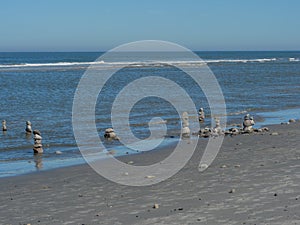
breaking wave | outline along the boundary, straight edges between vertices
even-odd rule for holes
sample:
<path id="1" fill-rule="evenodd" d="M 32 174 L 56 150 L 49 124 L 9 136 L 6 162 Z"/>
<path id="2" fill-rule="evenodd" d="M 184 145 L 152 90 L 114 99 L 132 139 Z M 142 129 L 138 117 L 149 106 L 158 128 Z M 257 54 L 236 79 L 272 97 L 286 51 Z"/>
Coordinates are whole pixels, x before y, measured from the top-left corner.
<path id="1" fill-rule="evenodd" d="M 300 60 L 299 58 L 289 58 L 289 61 L 292 62 L 299 62 Z"/>
<path id="2" fill-rule="evenodd" d="M 67 67 L 78 66 L 87 67 L 93 65 L 97 66 L 110 67 L 126 66 L 135 67 L 153 66 L 156 67 L 169 66 L 167 65 L 173 66 L 171 65 L 177 66 L 175 65 L 182 66 L 197 66 L 206 64 L 229 63 L 252 63 L 259 62 L 257 63 L 272 62 L 279 59 L 273 58 L 262 58 L 260 59 L 213 59 L 198 61 L 190 61 L 186 60 L 178 61 L 160 61 L 138 62 L 139 61 L 133 62 L 129 62 L 131 61 L 126 62 L 122 61 L 118 62 L 106 62 L 102 61 L 86 62 L 66 62 L 44 63 L 34 63 L 12 64 L 0 64 L 0 68 L 15 68 L 38 67 Z M 289 61 L 299 61 L 299 59 L 289 58 Z"/>

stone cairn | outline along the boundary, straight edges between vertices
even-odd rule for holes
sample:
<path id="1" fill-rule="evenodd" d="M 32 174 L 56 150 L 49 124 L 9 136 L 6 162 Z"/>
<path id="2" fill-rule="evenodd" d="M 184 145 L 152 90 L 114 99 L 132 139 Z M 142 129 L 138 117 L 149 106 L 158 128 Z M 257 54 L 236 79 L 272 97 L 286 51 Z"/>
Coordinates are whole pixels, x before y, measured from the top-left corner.
<path id="1" fill-rule="evenodd" d="M 207 138 L 211 136 L 216 137 L 224 134 L 224 132 L 221 127 L 220 120 L 219 118 L 215 118 L 215 127 L 211 129 L 212 128 L 206 127 L 204 128 L 199 130 L 198 136 L 201 137 Z"/>
<path id="2" fill-rule="evenodd" d="M 6 121 L 4 119 L 2 122 L 2 131 L 5 131 L 3 132 L 7 131 Z"/>
<path id="3" fill-rule="evenodd" d="M 34 145 L 33 150 L 35 154 L 43 153 L 42 142 L 41 132 L 39 130 L 35 130 L 33 131 L 34 137 Z"/>
<path id="4" fill-rule="evenodd" d="M 25 127 L 26 134 L 31 134 L 32 133 L 31 122 L 30 121 L 26 121 L 26 129 Z"/>
<path id="5" fill-rule="evenodd" d="M 222 130 L 220 122 L 220 119 L 216 117 L 215 120 L 215 127 L 213 129 L 213 135 L 216 136 L 222 135 L 224 132 Z"/>
<path id="6" fill-rule="evenodd" d="M 189 119 L 188 113 L 187 112 L 183 112 L 182 117 L 182 136 L 185 137 L 190 137 Z"/>
<path id="7" fill-rule="evenodd" d="M 253 117 L 248 114 L 245 117 L 244 115 L 243 128 L 243 132 L 248 133 L 253 132 L 253 126 L 255 123 Z"/>
<path id="8" fill-rule="evenodd" d="M 268 132 L 270 128 L 264 127 L 257 129 L 252 127 L 255 123 L 255 122 L 252 116 L 249 115 L 251 114 L 248 114 L 244 116 L 243 124 L 243 128 L 241 129 L 235 127 L 231 128 L 227 131 L 224 133 L 227 135 L 233 135 L 244 134 L 255 133 Z"/>
<path id="9" fill-rule="evenodd" d="M 204 110 L 203 108 L 200 108 L 198 114 L 200 115 L 198 116 L 199 122 L 203 123 L 205 119 L 205 115 Z"/>
<path id="10" fill-rule="evenodd" d="M 119 138 L 114 131 L 114 129 L 112 128 L 107 128 L 105 131 L 104 138 L 111 140 L 119 140 Z"/>

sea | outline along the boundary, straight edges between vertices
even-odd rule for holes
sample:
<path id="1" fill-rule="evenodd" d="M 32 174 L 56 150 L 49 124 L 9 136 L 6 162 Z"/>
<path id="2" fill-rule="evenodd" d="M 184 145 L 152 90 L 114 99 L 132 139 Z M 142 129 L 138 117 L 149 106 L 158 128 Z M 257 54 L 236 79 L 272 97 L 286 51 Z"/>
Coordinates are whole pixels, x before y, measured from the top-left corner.
<path id="1" fill-rule="evenodd" d="M 72 116 L 73 102 L 79 82 L 90 66 L 97 64 L 98 68 L 105 70 L 113 68 L 123 63 L 116 58 L 111 62 L 103 60 L 95 61 L 105 52 L 2 52 L 0 56 L 0 121 L 5 120 L 7 125 L 7 132 L 0 131 L 0 177 L 12 176 L 85 163 L 75 140 L 72 123 Z M 130 65 L 116 72 L 99 93 L 95 107 L 95 123 L 99 137 L 108 152 L 113 152 L 116 156 L 139 153 L 139 151 L 131 149 L 123 145 L 121 141 L 115 140 L 107 140 L 103 138 L 106 128 L 112 127 L 111 117 L 112 103 L 122 88 L 141 77 L 156 76 L 174 80 L 179 85 L 184 88 L 198 109 L 202 107 L 206 113 L 206 121 L 199 126 L 204 127 L 211 125 L 210 108 L 204 92 L 180 69 L 176 65 L 188 68 L 203 63 L 209 68 L 216 78 L 221 88 L 226 103 L 226 115 L 220 115 L 227 118 L 227 127 L 242 123 L 244 116 L 249 113 L 253 116 L 256 123 L 254 127 L 259 127 L 286 122 L 290 119 L 300 119 L 300 51 L 200 51 L 194 53 L 202 59 L 201 63 L 184 59 L 180 61 L 166 62 L 162 54 L 156 63 L 141 61 L 124 56 Z M 152 118 L 161 118 L 160 122 L 165 124 L 167 131 L 163 137 L 165 140 L 160 147 L 180 141 L 181 122 L 180 116 L 172 104 L 164 99 L 153 96 L 149 96 L 137 102 L 130 111 L 129 119 L 131 132 L 138 138 L 142 140 L 148 138 L 151 133 L 149 129 L 149 122 L 153 122 Z M 26 121 L 31 121 L 33 129 L 37 129 L 41 131 L 44 153 L 40 155 L 33 155 L 33 135 L 25 135 Z M 189 114 L 191 121 L 198 122 L 197 114 Z M 170 90 L 164 90 L 167 96 Z M 192 132 L 199 132 L 192 127 Z"/>

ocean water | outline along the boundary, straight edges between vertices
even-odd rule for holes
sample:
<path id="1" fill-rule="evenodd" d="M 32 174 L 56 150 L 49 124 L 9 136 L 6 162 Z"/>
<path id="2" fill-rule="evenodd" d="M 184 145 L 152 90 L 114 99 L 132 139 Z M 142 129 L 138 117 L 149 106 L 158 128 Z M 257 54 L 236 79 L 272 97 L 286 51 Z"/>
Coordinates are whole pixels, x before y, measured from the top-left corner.
<path id="1" fill-rule="evenodd" d="M 8 132 L 0 132 L 0 177 L 21 174 L 34 171 L 84 163 L 74 137 L 72 125 L 72 108 L 74 95 L 80 79 L 90 65 L 96 65 L 103 70 L 124 64 L 124 59 L 132 65 L 119 70 L 107 83 L 101 92 L 98 98 L 95 111 L 95 119 L 97 130 L 106 147 L 114 151 L 116 155 L 136 153 L 137 151 L 126 148 L 119 141 L 107 141 L 102 138 L 106 128 L 111 127 L 111 109 L 114 99 L 124 86 L 138 78 L 150 76 L 158 76 L 174 80 L 185 89 L 197 107 L 203 107 L 208 117 L 202 126 L 210 126 L 211 122 L 209 116 L 210 112 L 207 100 L 201 89 L 191 81 L 183 71 L 173 66 L 167 65 L 163 54 L 159 55 L 158 61 L 149 64 L 123 55 L 111 61 L 102 61 L 94 62 L 102 53 L 91 52 L 83 53 L 58 53 L 0 53 L 0 119 L 7 121 Z M 253 115 L 256 121 L 256 126 L 285 122 L 292 118 L 300 119 L 300 52 L 275 52 L 196 52 L 207 64 L 218 80 L 225 98 L 228 124 L 241 123 L 243 116 L 247 113 Z M 130 112 L 130 127 L 135 136 L 142 139 L 149 137 L 150 133 L 148 122 L 155 117 L 159 117 L 166 121 L 167 133 L 163 146 L 178 140 L 181 128 L 181 122 L 175 108 L 165 100 L 154 97 L 148 97 L 136 103 Z M 33 129 L 38 129 L 42 132 L 44 153 L 42 156 L 34 156 L 32 151 L 33 137 L 25 135 L 25 125 L 27 120 L 31 120 Z M 203 63 L 186 59 L 181 59 L 171 62 L 175 65 L 189 67 Z M 197 115 L 190 115 L 192 120 L 197 120 Z M 62 155 L 56 155 L 54 151 L 62 151 Z"/>

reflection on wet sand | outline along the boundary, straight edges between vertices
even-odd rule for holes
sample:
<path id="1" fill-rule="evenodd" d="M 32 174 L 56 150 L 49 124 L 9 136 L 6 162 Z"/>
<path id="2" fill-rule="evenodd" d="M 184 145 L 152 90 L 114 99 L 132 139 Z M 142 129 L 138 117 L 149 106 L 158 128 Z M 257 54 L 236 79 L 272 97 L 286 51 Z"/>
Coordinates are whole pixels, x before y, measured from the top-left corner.
<path id="1" fill-rule="evenodd" d="M 43 154 L 34 154 L 34 158 L 35 166 L 37 169 L 38 170 L 42 168 L 43 168 L 42 155 Z"/>

